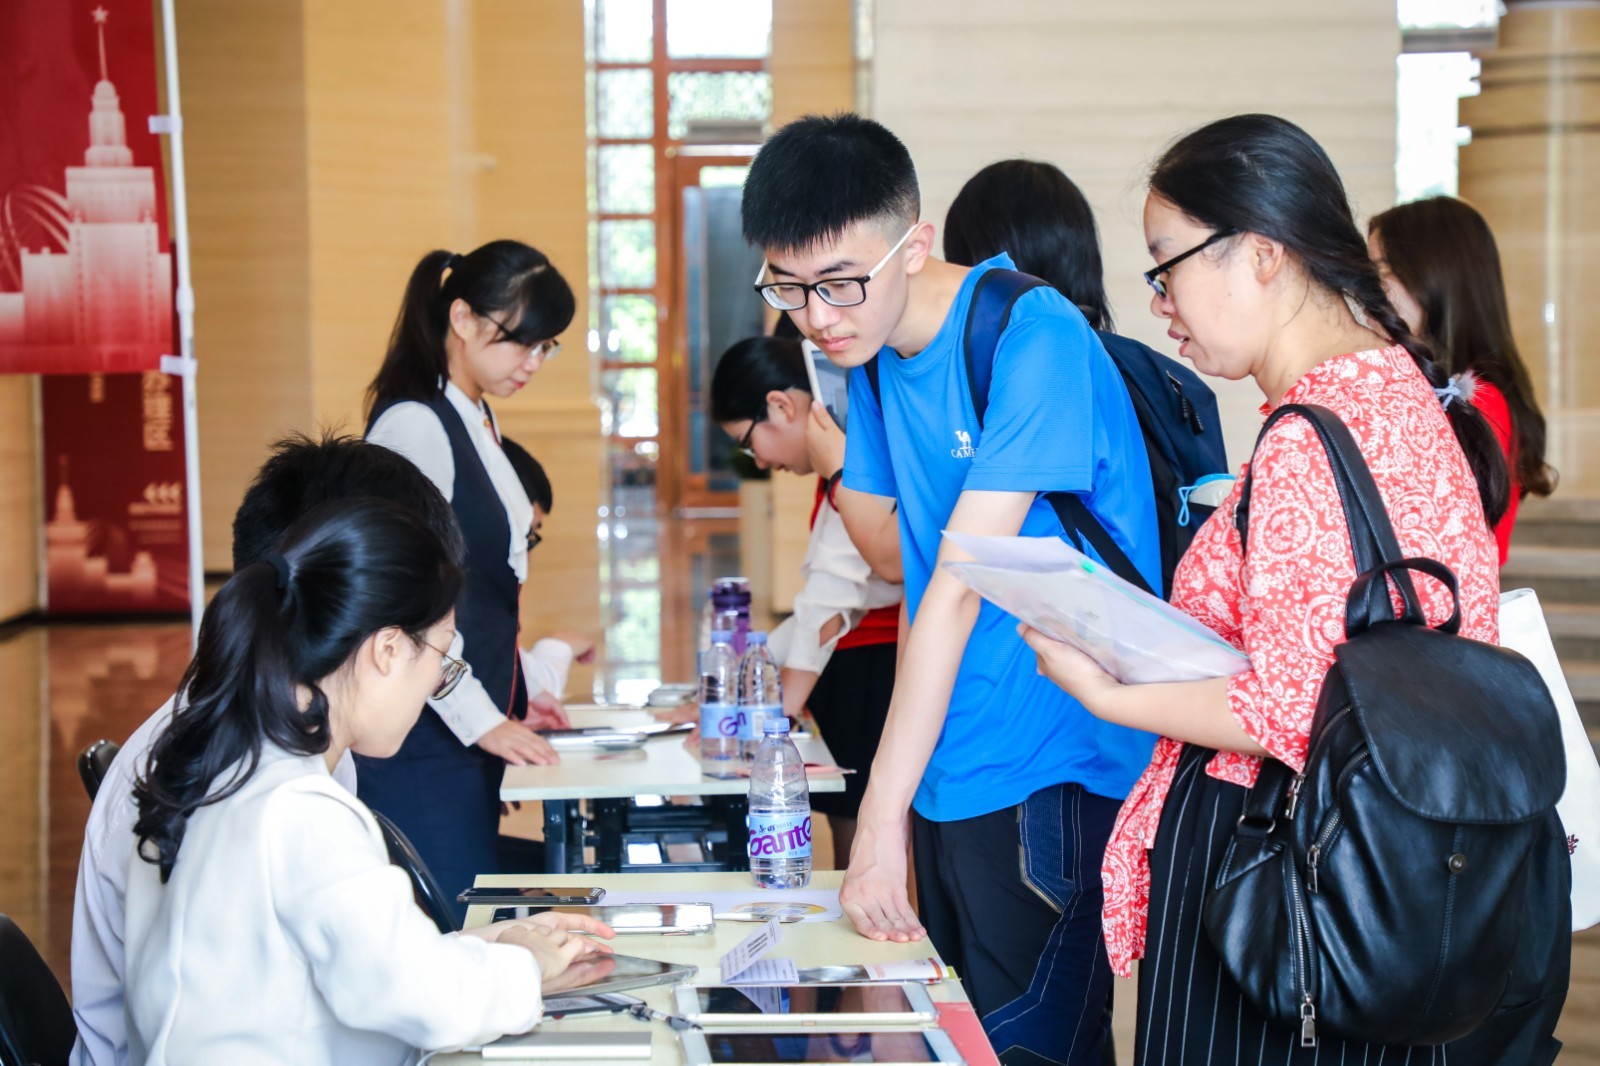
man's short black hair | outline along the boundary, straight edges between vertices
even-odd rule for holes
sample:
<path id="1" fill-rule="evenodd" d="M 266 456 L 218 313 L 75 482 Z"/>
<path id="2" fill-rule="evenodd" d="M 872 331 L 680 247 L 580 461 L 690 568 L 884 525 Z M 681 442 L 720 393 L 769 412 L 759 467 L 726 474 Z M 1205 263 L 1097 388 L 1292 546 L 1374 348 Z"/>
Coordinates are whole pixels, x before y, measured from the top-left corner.
<path id="1" fill-rule="evenodd" d="M 810 395 L 810 386 L 804 363 L 805 356 L 800 342 L 794 339 L 772 336 L 757 336 L 738 341 L 722 355 L 714 370 L 710 393 L 710 409 L 712 420 L 720 424 L 765 418 L 768 409 L 766 397 L 772 391 L 798 390 Z"/>
<path id="2" fill-rule="evenodd" d="M 530 500 L 537 504 L 544 515 L 550 515 L 553 501 L 553 487 L 542 465 L 522 446 L 509 438 L 502 437 L 501 441 L 504 452 Z"/>
<path id="3" fill-rule="evenodd" d="M 829 116 L 808 115 L 783 127 L 768 140 L 754 159 L 743 188 L 741 216 L 744 239 L 762 249 L 806 249 L 838 239 L 855 223 L 880 220 L 903 230 L 916 221 L 920 212 L 920 195 L 914 164 L 904 144 L 883 125 L 850 112 Z"/>
<path id="4" fill-rule="evenodd" d="M 268 555 L 298 517 L 323 503 L 355 496 L 376 497 L 398 505 L 420 516 L 442 541 L 453 562 L 464 566 L 465 553 L 461 535 L 451 506 L 436 487 L 410 460 L 391 450 L 355 437 L 328 434 L 317 441 L 301 434 L 279 440 L 245 494 L 233 520 L 233 565 L 236 572 Z"/>

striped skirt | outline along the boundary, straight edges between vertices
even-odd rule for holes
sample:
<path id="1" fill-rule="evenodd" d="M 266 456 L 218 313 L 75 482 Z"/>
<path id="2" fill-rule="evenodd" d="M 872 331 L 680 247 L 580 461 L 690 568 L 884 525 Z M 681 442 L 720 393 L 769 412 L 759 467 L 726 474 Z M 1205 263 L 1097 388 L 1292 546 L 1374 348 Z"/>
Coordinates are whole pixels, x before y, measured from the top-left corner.
<path id="1" fill-rule="evenodd" d="M 1501 1009 L 1482 1032 L 1444 1046 L 1383 1046 L 1322 1037 L 1313 1048 L 1300 1048 L 1298 1030 L 1271 1025 L 1250 1005 L 1224 968 L 1201 924 L 1201 908 L 1242 812 L 1246 789 L 1210 777 L 1203 771 L 1213 752 L 1191 746 L 1185 750 L 1164 807 L 1151 858 L 1151 900 L 1145 957 L 1140 966 L 1135 1062 L 1140 1066 L 1415 1066 L 1548 1066 L 1559 1047 L 1552 1035 L 1564 998 L 1570 958 L 1570 923 L 1560 926 L 1559 936 L 1529 937 L 1539 944 L 1527 966 L 1531 979 L 1522 983 L 1526 1005 Z M 1567 885 L 1556 871 L 1568 865 L 1563 846 L 1555 861 L 1541 864 L 1551 872 L 1546 911 L 1568 904 Z M 1540 926 L 1549 927 L 1561 917 L 1547 912 Z"/>

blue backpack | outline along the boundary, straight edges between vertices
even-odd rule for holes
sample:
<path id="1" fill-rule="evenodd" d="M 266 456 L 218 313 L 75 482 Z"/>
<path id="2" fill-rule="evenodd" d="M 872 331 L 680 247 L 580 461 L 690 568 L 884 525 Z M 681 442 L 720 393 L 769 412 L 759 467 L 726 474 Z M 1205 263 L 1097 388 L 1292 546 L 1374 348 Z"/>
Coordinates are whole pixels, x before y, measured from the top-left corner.
<path id="1" fill-rule="evenodd" d="M 1145 441 L 1157 510 L 1163 590 L 1170 591 L 1175 566 L 1212 508 L 1189 504 L 1187 490 L 1210 476 L 1226 473 L 1227 464 L 1214 393 L 1189 368 L 1131 339 L 1100 330 L 1099 337 L 1126 384 Z M 975 286 L 965 324 L 963 347 L 972 406 L 982 432 L 996 352 L 1016 300 L 1032 289 L 1049 283 L 1016 271 L 993 269 L 982 274 Z M 1155 592 L 1123 551 L 1075 493 L 1047 493 L 1046 498 L 1059 516 L 1065 533 L 1082 548 L 1087 542 L 1116 574 L 1145 591 Z M 877 357 L 865 364 L 874 397 L 882 404 Z"/>

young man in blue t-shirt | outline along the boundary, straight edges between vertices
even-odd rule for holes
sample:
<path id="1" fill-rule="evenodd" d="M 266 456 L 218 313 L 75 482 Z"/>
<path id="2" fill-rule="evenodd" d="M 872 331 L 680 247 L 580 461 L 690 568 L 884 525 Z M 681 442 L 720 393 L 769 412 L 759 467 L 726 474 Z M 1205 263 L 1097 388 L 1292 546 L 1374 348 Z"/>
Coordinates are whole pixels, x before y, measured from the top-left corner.
<path id="1" fill-rule="evenodd" d="M 935 227 L 921 220 L 916 172 L 905 146 L 877 122 L 848 115 L 803 118 L 777 132 L 756 157 L 743 190 L 744 236 L 767 255 L 757 288 L 838 365 L 852 368 L 848 445 L 839 505 L 849 522 L 881 521 L 884 509 L 898 503 L 906 597 L 900 669 L 840 900 L 859 931 L 873 939 L 907 941 L 929 934 L 941 956 L 957 967 L 1003 1061 L 1097 1064 L 1109 1035 L 1110 975 L 1100 931 L 1102 853 L 1121 801 L 1147 764 L 1154 737 L 1097 719 L 1037 671 L 1036 658 L 1018 636 L 1016 622 L 938 567 L 963 555 L 944 541 L 943 530 L 986 535 L 1061 536 L 1063 528 L 1043 493 L 1076 493 L 1154 588 L 1159 586 L 1159 549 L 1148 461 L 1135 413 L 1119 374 L 1080 312 L 1051 288 L 1035 288 L 1018 299 L 996 351 L 987 409 L 981 429 L 968 391 L 961 336 L 974 283 L 984 270 L 1011 266 L 1004 255 L 969 269 L 931 257 Z M 906 845 L 913 839 L 921 920 L 907 899 Z M 881 403 L 861 368 L 876 355 Z"/>

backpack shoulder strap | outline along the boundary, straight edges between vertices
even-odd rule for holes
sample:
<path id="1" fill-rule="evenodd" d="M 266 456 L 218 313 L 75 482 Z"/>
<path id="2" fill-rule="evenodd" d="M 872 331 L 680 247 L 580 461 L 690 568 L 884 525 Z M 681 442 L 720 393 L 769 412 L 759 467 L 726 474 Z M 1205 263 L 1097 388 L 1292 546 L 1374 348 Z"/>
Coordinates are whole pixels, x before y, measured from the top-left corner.
<path id="1" fill-rule="evenodd" d="M 1256 450 L 1276 423 L 1293 414 L 1305 420 L 1314 431 L 1329 461 L 1351 542 L 1357 577 L 1379 571 L 1389 573 L 1390 580 L 1399 592 L 1406 618 L 1416 621 L 1424 617 L 1408 572 L 1396 568 L 1404 558 L 1380 493 L 1367 464 L 1347 426 L 1333 410 L 1317 405 L 1283 404 L 1270 414 L 1257 437 Z M 1386 582 L 1363 586 L 1367 625 L 1394 619 Z M 1240 539 L 1241 555 L 1246 555 L 1253 483 L 1253 455 L 1235 508 L 1234 523 Z M 1347 618 L 1355 619 L 1353 606 Z"/>
<path id="2" fill-rule="evenodd" d="M 1007 327 L 1015 303 L 1025 293 L 1046 284 L 1041 279 L 1012 270 L 990 269 L 978 278 L 970 301 L 963 334 L 963 346 L 970 396 L 980 431 L 984 424 L 995 357 L 1001 335 Z"/>
<path id="3" fill-rule="evenodd" d="M 875 354 L 864 364 L 864 368 L 872 394 L 880 409 L 880 416 L 882 411 L 882 397 L 879 370 L 879 354 Z"/>

